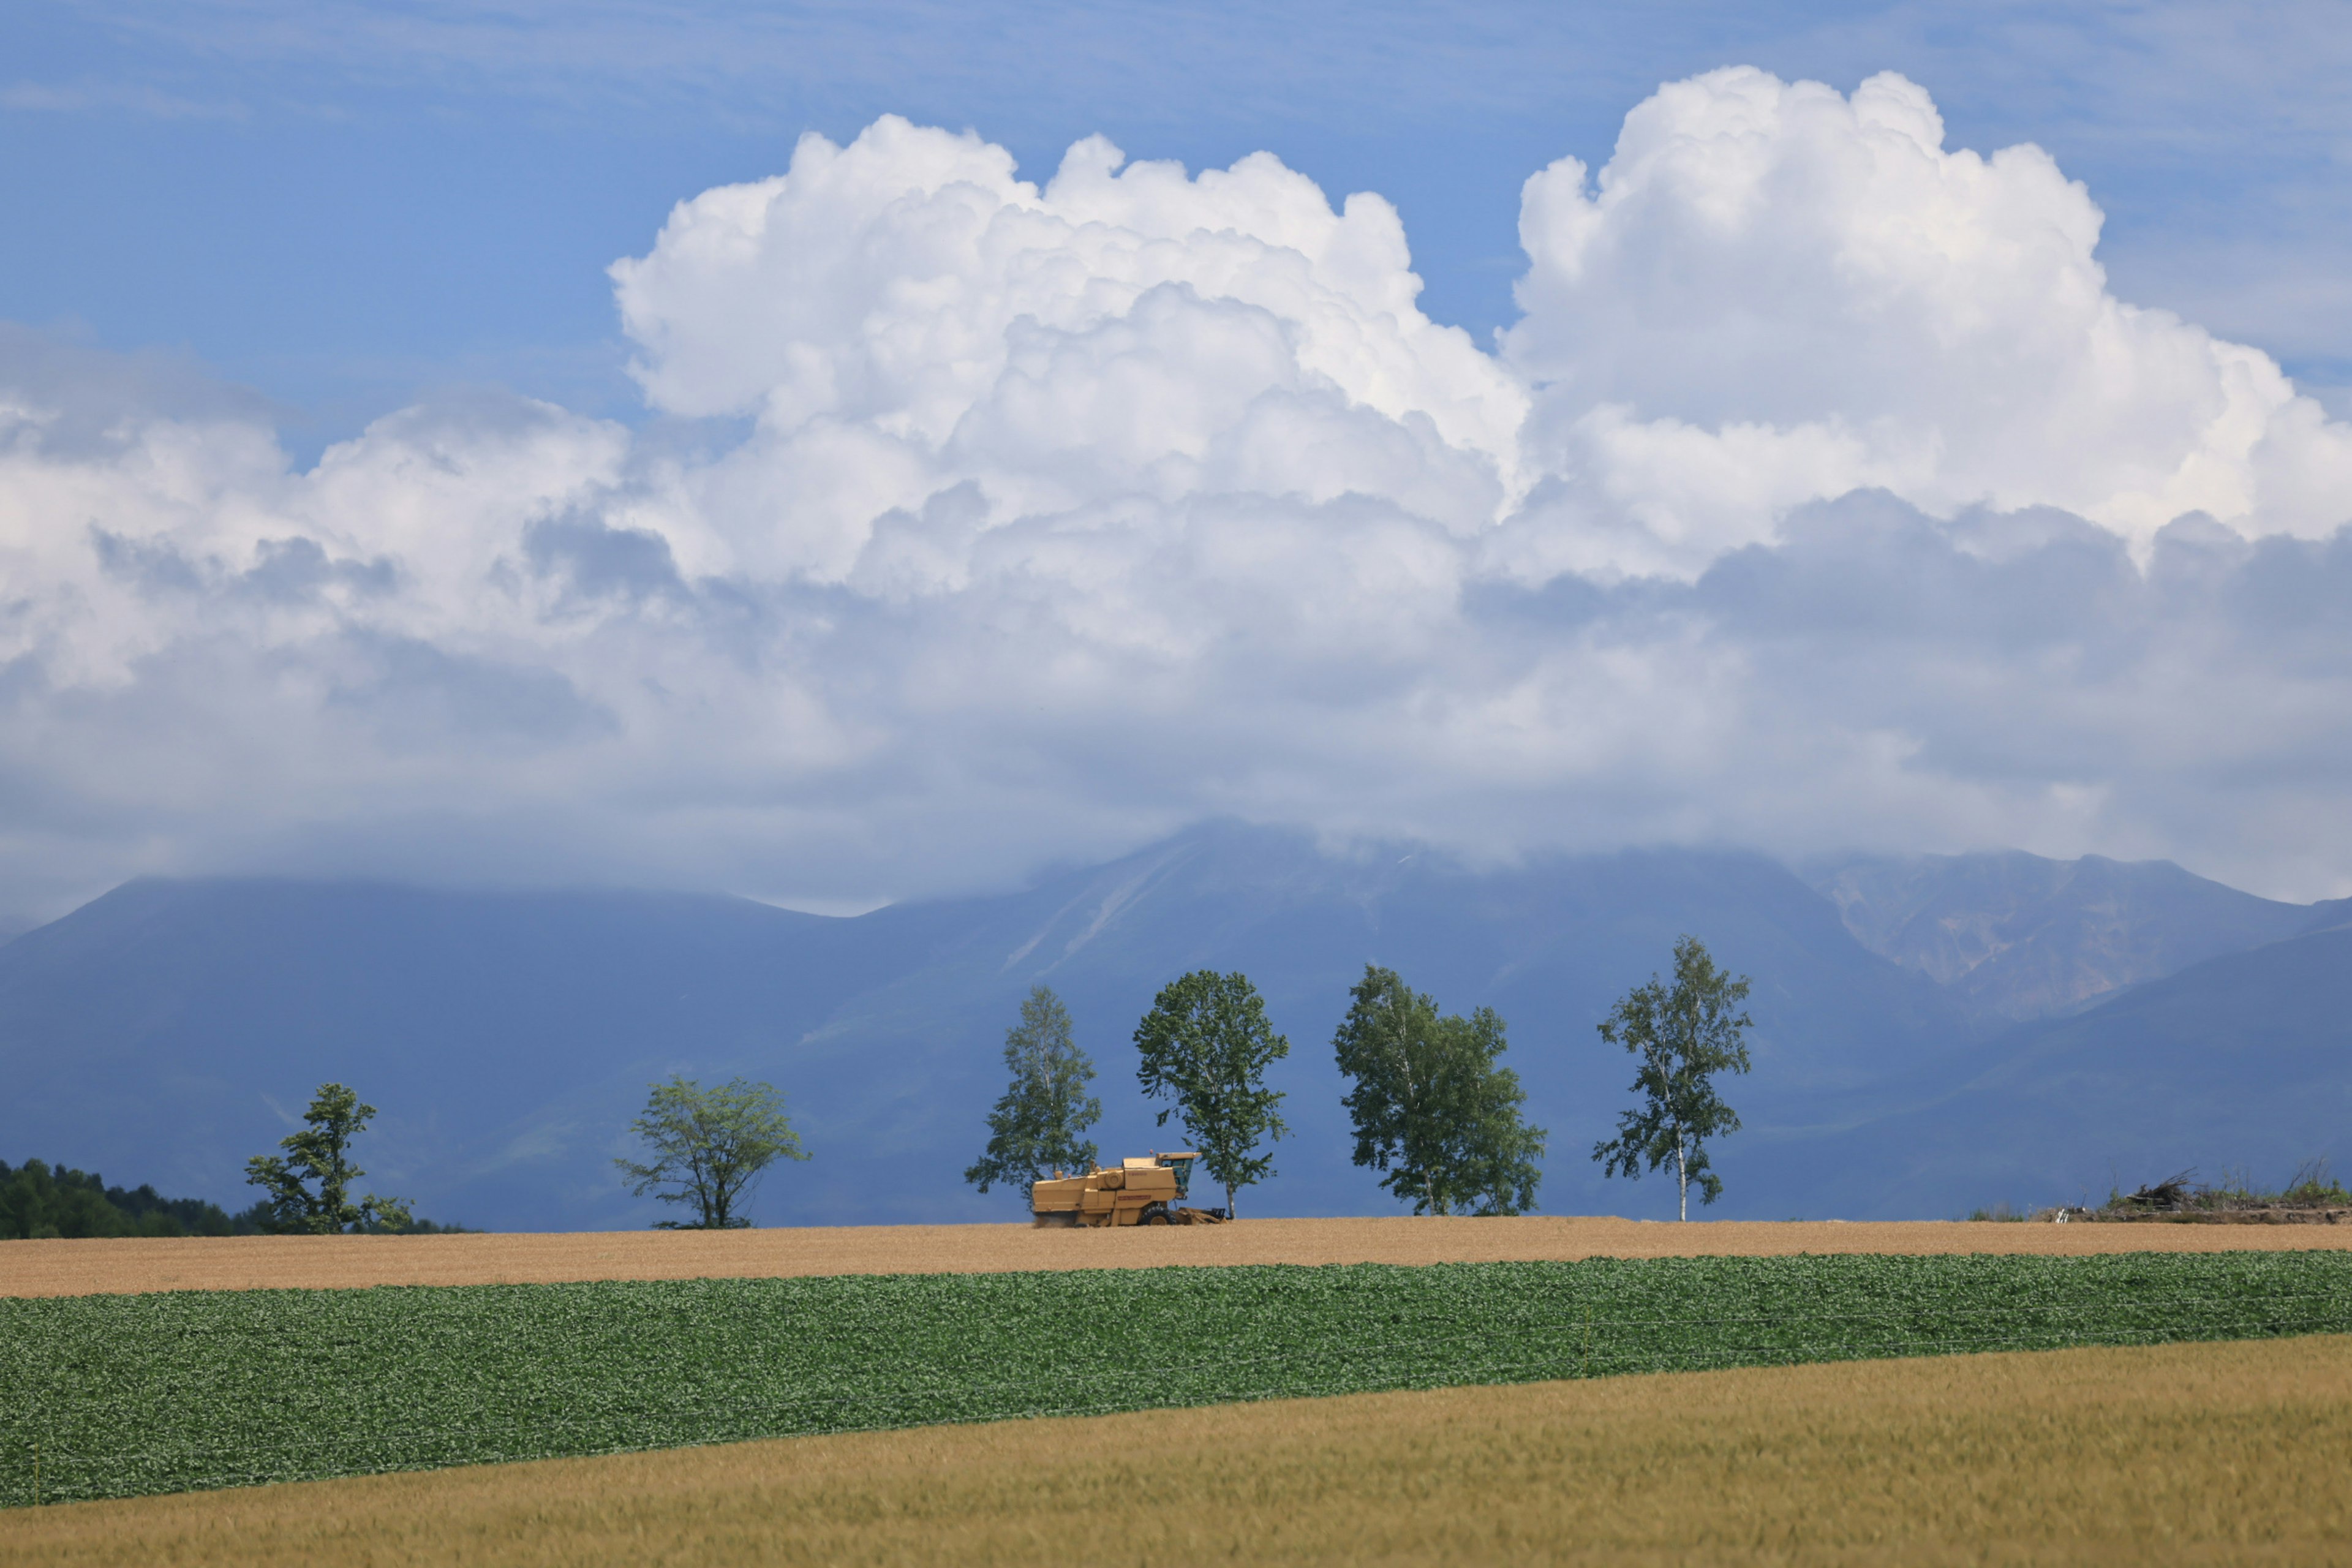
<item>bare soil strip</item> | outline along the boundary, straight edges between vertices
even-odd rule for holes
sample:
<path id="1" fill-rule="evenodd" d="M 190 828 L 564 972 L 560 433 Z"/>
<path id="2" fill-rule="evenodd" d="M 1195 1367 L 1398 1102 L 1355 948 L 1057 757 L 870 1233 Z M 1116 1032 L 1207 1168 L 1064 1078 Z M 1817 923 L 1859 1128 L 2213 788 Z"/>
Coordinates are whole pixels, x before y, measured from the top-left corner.
<path id="1" fill-rule="evenodd" d="M 0 1295 L 29 1297 L 186 1290 L 811 1276 L 883 1273 L 967 1273 L 1254 1264 L 1435 1263 L 1689 1256 L 2000 1253 L 2073 1255 L 2352 1247 L 2352 1228 L 2330 1226 L 2116 1226 L 1946 1222 L 1635 1222 L 1613 1218 L 1612 1217 L 1255 1219 L 1220 1226 L 1068 1230 L 1003 1225 L 818 1227 L 742 1231 L 0 1241 Z"/>
<path id="2" fill-rule="evenodd" d="M 0 1511 L 0 1560 L 31 1566 L 164 1562 L 194 1568 L 249 1564 L 751 1564 L 1664 1563 L 2337 1563 L 2352 1550 L 2352 1339 L 2338 1338 L 2016 1353 L 1385 1394 L 790 1440 Z"/>

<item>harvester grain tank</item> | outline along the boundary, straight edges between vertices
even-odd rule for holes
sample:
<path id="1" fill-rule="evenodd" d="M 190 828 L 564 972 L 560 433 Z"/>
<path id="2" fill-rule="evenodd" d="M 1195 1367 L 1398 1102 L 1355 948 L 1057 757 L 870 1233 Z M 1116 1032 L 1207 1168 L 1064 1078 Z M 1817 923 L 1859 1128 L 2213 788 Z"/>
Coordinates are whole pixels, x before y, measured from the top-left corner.
<path id="1" fill-rule="evenodd" d="M 1124 1158 L 1116 1167 L 1098 1166 L 1081 1175 L 1055 1175 L 1033 1183 L 1033 1215 L 1034 1225 L 1092 1227 L 1155 1225 L 1219 1223 L 1223 1214 L 1179 1206 L 1188 1193 L 1192 1166 L 1199 1157 L 1196 1152 L 1180 1152 Z"/>

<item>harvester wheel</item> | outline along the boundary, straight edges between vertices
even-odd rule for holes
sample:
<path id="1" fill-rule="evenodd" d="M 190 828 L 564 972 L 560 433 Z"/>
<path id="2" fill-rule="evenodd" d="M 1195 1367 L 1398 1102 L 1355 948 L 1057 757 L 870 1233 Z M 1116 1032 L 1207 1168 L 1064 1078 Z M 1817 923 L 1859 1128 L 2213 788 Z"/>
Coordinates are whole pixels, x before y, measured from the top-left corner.
<path id="1" fill-rule="evenodd" d="M 1171 1223 L 1167 1206 L 1160 1204 L 1155 1204 L 1145 1210 L 1140 1218 L 1140 1223 L 1154 1226 L 1166 1226 Z"/>

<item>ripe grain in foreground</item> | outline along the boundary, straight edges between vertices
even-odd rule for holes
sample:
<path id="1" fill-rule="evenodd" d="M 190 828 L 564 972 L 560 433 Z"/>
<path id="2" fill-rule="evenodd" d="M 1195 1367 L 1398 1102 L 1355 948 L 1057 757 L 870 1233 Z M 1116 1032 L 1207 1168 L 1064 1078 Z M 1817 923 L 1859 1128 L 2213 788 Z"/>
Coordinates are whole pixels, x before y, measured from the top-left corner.
<path id="1" fill-rule="evenodd" d="M 809 1227 L 734 1231 L 0 1241 L 0 1296 L 37 1297 L 195 1289 L 308 1289 L 904 1273 L 982 1273 L 1180 1265 L 1496 1262 L 1616 1258 L 1873 1253 L 1918 1255 L 1983 1253 L 2070 1256 L 2134 1252 L 2352 1248 L 2352 1226 L 2110 1226 L 1948 1222 L 1702 1222 L 1678 1224 L 1573 1217 L 1255 1219 L 1226 1226 L 1066 1230 L 1005 1225 Z"/>
<path id="2" fill-rule="evenodd" d="M 2100 1563 L 2342 1563 L 2352 1546 L 2352 1337 L 2053 1352 L 1443 1391 L 811 1438 L 59 1507 L 0 1514 L 0 1550 L 25 1565 L 163 1561 L 176 1564 L 663 1563 L 1654 1562 Z"/>

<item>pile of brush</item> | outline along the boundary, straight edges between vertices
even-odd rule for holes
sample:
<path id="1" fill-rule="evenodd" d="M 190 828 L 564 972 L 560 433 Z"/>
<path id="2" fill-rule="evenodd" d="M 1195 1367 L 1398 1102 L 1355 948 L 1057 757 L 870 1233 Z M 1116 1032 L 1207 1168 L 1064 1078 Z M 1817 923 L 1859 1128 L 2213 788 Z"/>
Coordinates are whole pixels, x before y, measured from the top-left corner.
<path id="1" fill-rule="evenodd" d="M 2126 1194 L 2113 1194 L 2104 1208 L 2064 1211 L 2071 1219 L 2098 1221 L 2165 1220 L 2186 1223 L 2257 1224 L 2334 1224 L 2352 1222 L 2352 1194 L 2331 1175 L 2325 1160 L 2312 1160 L 2299 1166 L 2284 1188 L 2274 1192 L 2256 1191 L 2242 1175 L 2212 1185 L 2200 1184 L 2193 1168 Z"/>

